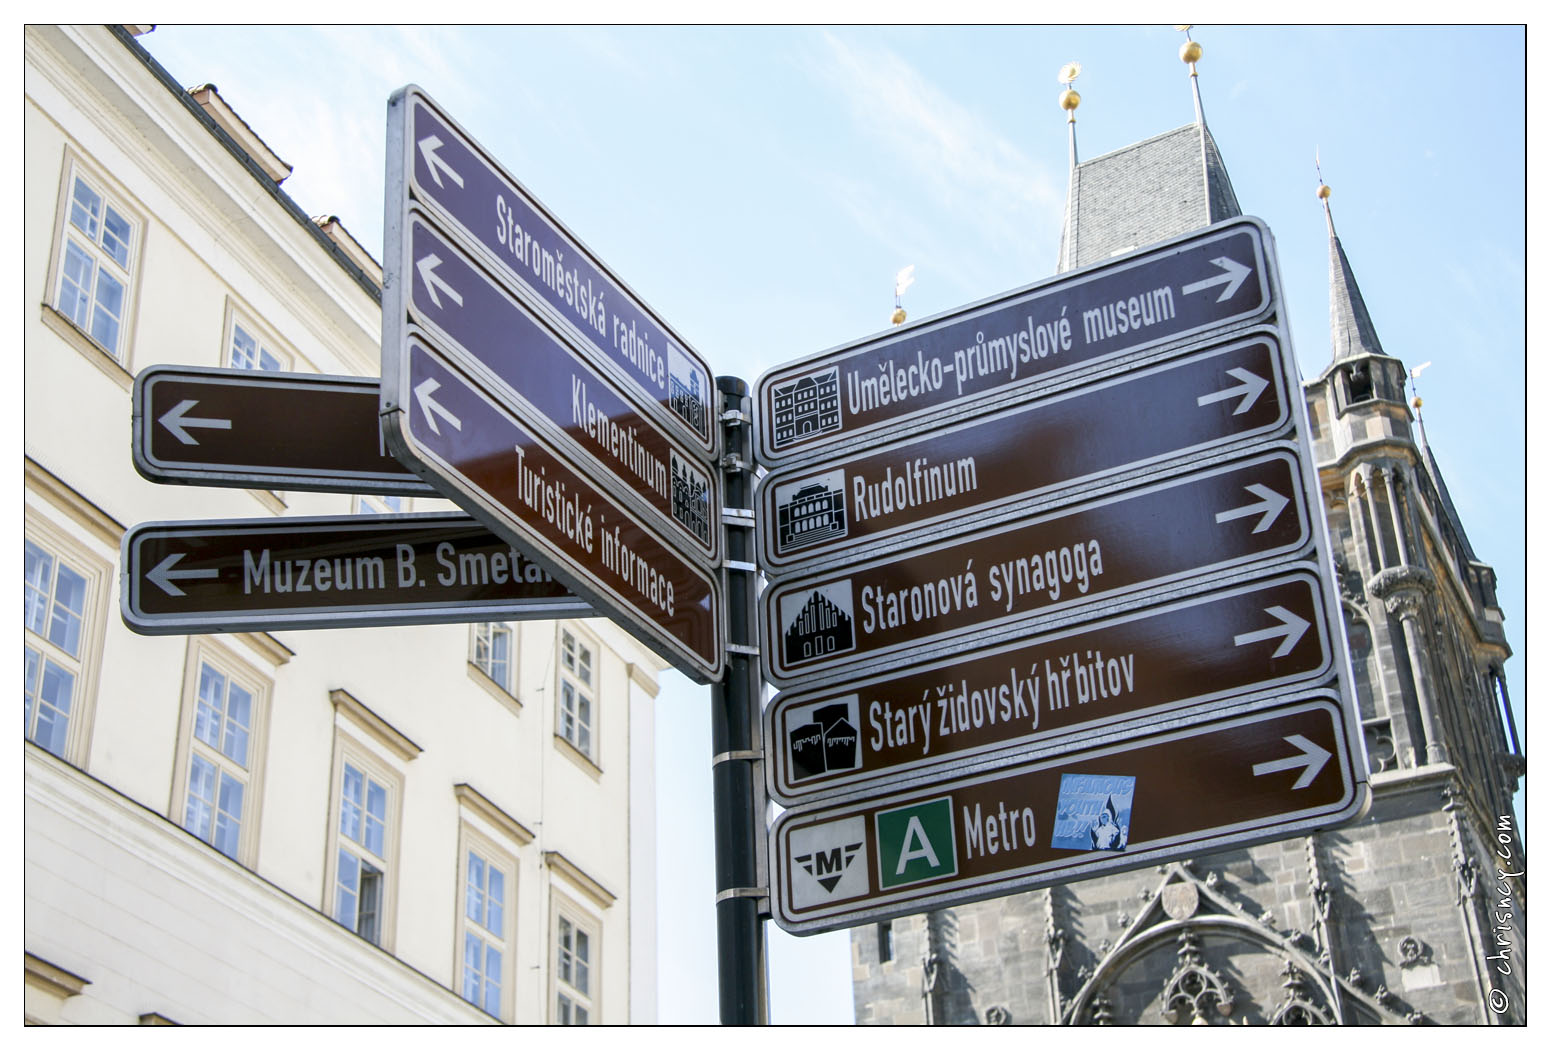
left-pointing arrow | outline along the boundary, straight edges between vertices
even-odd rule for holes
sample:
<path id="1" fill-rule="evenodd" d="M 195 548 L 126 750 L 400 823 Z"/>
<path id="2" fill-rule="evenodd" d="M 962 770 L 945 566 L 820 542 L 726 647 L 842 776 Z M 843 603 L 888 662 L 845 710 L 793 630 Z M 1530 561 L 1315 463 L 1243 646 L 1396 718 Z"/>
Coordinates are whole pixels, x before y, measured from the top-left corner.
<path id="1" fill-rule="evenodd" d="M 1253 775 L 1257 777 L 1302 767 L 1303 771 L 1291 787 L 1295 790 L 1306 788 L 1319 773 L 1333 754 L 1298 733 L 1282 739 L 1300 750 L 1299 755 L 1255 764 L 1252 768 Z"/>
<path id="2" fill-rule="evenodd" d="M 435 417 L 439 415 L 452 425 L 454 429 L 461 431 L 461 420 L 433 398 L 434 392 L 442 386 L 435 378 L 428 378 L 413 389 L 417 400 L 433 433 L 440 435 L 441 433 Z"/>
<path id="3" fill-rule="evenodd" d="M 147 579 L 154 583 L 170 596 L 179 597 L 187 593 L 173 581 L 183 579 L 218 578 L 220 572 L 216 569 L 173 569 L 185 556 L 180 552 L 168 556 L 146 573 Z"/>
<path id="4" fill-rule="evenodd" d="M 439 256 L 432 254 L 421 258 L 416 263 L 416 268 L 420 275 L 432 300 L 439 309 L 443 306 L 438 289 L 444 292 L 459 306 L 463 306 L 463 297 L 435 271 L 442 264 Z"/>
<path id="5" fill-rule="evenodd" d="M 233 427 L 230 419 L 192 417 L 187 415 L 199 402 L 195 399 L 187 399 L 182 401 L 160 417 L 159 422 L 182 443 L 188 445 L 199 445 L 198 440 L 189 432 L 188 428 L 199 428 L 229 430 Z"/>
<path id="6" fill-rule="evenodd" d="M 432 135 L 420 140 L 418 145 L 431 176 L 439 188 L 443 186 L 441 174 L 445 173 L 460 189 L 464 185 L 462 177 L 440 156 L 439 151 L 443 144 L 439 137 Z"/>

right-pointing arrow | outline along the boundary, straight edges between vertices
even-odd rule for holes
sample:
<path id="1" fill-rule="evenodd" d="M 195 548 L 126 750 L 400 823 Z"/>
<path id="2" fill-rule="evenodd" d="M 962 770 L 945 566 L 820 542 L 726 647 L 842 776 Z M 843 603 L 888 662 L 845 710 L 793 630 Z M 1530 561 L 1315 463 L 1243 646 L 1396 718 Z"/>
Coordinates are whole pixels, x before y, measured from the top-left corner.
<path id="1" fill-rule="evenodd" d="M 1228 375 L 1240 381 L 1238 385 L 1198 397 L 1197 401 L 1198 407 L 1242 396 L 1240 403 L 1233 411 L 1234 415 L 1242 414 L 1250 408 L 1269 385 L 1269 381 L 1244 368 L 1237 367 L 1226 371 Z"/>
<path id="2" fill-rule="evenodd" d="M 1221 256 L 1211 260 L 1212 264 L 1224 271 L 1224 273 L 1182 286 L 1182 294 L 1188 294 L 1212 288 L 1220 284 L 1226 286 L 1217 298 L 1217 302 L 1224 302 L 1237 291 L 1252 270 L 1248 267 L 1226 256 Z"/>
<path id="3" fill-rule="evenodd" d="M 414 393 L 419 404 L 433 433 L 440 435 L 441 431 L 436 421 L 436 415 L 440 416 L 452 425 L 454 429 L 461 431 L 461 420 L 433 398 L 434 392 L 442 386 L 436 378 L 428 378 L 414 388 Z"/>
<path id="4" fill-rule="evenodd" d="M 1266 486 L 1257 483 L 1245 487 L 1251 494 L 1261 498 L 1255 503 L 1220 512 L 1215 515 L 1216 522 L 1220 524 L 1240 518 L 1256 515 L 1263 515 L 1260 521 L 1251 532 L 1260 533 L 1267 529 L 1289 502 L 1287 498 Z"/>
<path id="5" fill-rule="evenodd" d="M 1279 638 L 1283 641 L 1272 654 L 1272 658 L 1279 658 L 1287 655 L 1302 637 L 1310 626 L 1309 622 L 1281 606 L 1277 605 L 1265 609 L 1265 612 L 1276 618 L 1280 622 L 1277 626 L 1236 635 L 1232 638 L 1236 647 Z"/>
<path id="6" fill-rule="evenodd" d="M 1303 789 L 1311 783 L 1333 754 L 1301 735 L 1295 734 L 1282 738 L 1288 743 L 1299 749 L 1300 754 L 1281 759 L 1254 764 L 1252 774 L 1257 777 L 1303 767 L 1303 771 L 1291 787 L 1295 790 Z"/>
<path id="7" fill-rule="evenodd" d="M 219 572 L 216 568 L 202 569 L 173 569 L 185 557 L 184 553 L 178 552 L 168 556 L 146 573 L 146 578 L 157 585 L 167 594 L 174 597 L 181 597 L 187 593 L 173 581 L 183 579 L 218 578 Z"/>

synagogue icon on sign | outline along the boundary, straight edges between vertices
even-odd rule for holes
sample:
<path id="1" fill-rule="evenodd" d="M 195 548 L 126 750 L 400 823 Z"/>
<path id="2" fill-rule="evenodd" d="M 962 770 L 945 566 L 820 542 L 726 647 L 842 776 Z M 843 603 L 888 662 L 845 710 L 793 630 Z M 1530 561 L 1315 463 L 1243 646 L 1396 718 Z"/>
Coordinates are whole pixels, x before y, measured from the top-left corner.
<path id="1" fill-rule="evenodd" d="M 849 652 L 855 648 L 851 593 L 847 582 L 822 586 L 810 592 L 805 602 L 800 595 L 785 596 L 781 601 L 781 614 L 784 627 L 783 638 L 783 656 L 786 663 L 793 664 L 832 654 Z"/>

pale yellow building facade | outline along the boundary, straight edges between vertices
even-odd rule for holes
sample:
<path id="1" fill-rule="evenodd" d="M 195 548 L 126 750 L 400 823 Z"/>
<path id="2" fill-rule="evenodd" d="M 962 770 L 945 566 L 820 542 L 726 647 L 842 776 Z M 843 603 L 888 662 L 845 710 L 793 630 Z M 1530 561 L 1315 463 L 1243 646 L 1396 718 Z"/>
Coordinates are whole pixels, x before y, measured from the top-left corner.
<path id="1" fill-rule="evenodd" d="M 120 541 L 138 522 L 449 510 L 444 500 L 156 485 L 137 474 L 131 462 L 131 391 L 136 373 L 155 363 L 378 376 L 381 269 L 337 222 L 307 218 L 279 185 L 289 170 L 211 87 L 187 92 L 135 42 L 135 28 L 30 26 L 25 30 L 23 267 L 25 535 L 24 941 L 26 1019 L 41 1023 L 651 1022 L 655 1020 L 655 870 L 653 701 L 663 663 L 606 619 L 147 637 L 129 631 L 120 614 Z"/>

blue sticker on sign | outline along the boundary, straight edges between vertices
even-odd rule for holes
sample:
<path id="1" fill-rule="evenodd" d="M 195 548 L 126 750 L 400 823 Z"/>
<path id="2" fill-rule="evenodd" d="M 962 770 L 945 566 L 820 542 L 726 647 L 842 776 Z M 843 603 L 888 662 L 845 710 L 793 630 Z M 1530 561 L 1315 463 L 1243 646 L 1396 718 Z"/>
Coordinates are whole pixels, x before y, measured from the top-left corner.
<path id="1" fill-rule="evenodd" d="M 1057 802 L 1051 845 L 1062 849 L 1123 851 L 1128 843 L 1136 777 L 1116 775 L 1063 774 Z"/>

